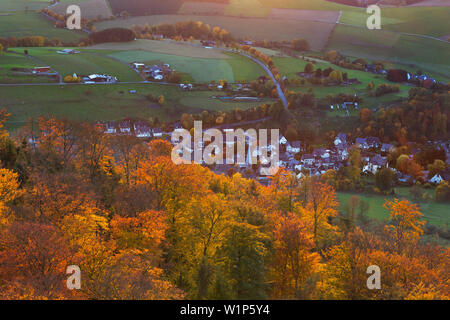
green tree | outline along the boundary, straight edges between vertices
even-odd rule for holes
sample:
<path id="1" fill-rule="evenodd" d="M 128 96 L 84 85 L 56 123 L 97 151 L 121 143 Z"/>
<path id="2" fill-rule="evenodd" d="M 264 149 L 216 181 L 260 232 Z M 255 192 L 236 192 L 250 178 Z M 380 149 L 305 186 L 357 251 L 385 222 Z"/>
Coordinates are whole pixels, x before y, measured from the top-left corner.
<path id="1" fill-rule="evenodd" d="M 377 171 L 375 175 L 375 183 L 378 188 L 382 191 L 390 191 L 393 185 L 394 173 L 390 168 L 384 168 L 382 169 Z"/>
<path id="2" fill-rule="evenodd" d="M 233 223 L 226 234 L 224 243 L 218 251 L 217 255 L 220 262 L 219 266 L 220 276 L 216 277 L 215 292 L 216 298 L 243 299 L 265 299 L 265 267 L 264 265 L 265 257 L 268 253 L 264 243 L 268 237 L 261 233 L 258 228 L 247 223 Z M 220 292 L 219 288 L 229 288 L 229 293 L 225 297 Z"/>
<path id="3" fill-rule="evenodd" d="M 305 65 L 304 72 L 307 73 L 313 73 L 314 71 L 314 66 L 310 61 L 309 63 Z"/>

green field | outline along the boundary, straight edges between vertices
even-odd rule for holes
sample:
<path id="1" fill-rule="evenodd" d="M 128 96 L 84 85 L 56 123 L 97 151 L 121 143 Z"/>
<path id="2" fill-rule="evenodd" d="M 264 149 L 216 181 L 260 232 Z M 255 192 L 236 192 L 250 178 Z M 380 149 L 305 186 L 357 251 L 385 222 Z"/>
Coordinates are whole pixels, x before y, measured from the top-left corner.
<path id="1" fill-rule="evenodd" d="M 88 51 L 84 50 L 79 54 L 64 55 L 56 53 L 59 48 L 27 48 L 30 55 L 38 59 L 47 65 L 51 66 L 63 76 L 71 75 L 75 73 L 79 75 L 87 75 L 97 73 L 115 75 L 121 82 L 131 82 L 142 81 L 142 78 L 134 71 L 130 67 L 123 63 L 105 55 L 103 51 L 90 50 Z"/>
<path id="2" fill-rule="evenodd" d="M 23 83 L 48 82 L 47 78 L 21 74 L 15 72 L 10 69 L 14 68 L 30 68 L 37 67 L 42 65 L 32 59 L 28 58 L 24 55 L 16 54 L 5 52 L 0 56 L 0 83 Z"/>
<path id="3" fill-rule="evenodd" d="M 157 117 L 163 121 L 175 121 L 185 112 L 198 113 L 204 110 L 232 110 L 236 108 L 247 109 L 261 104 L 263 102 L 245 102 L 241 103 L 223 102 L 211 97 L 220 93 L 212 91 L 188 92 L 181 91 L 177 86 L 168 86 L 152 84 L 114 84 L 110 85 L 48 85 L 18 86 L 10 87 L 0 86 L 1 107 L 6 108 L 12 115 L 6 125 L 12 131 L 24 125 L 29 117 L 38 117 L 44 115 L 51 115 L 58 118 L 66 118 L 83 121 L 95 121 L 118 120 L 126 117 L 144 119 L 151 117 Z M 164 95 L 166 100 L 164 106 L 160 107 L 147 99 L 148 94 L 155 96 Z M 137 90 L 136 94 L 129 93 L 130 90 Z"/>
<path id="4" fill-rule="evenodd" d="M 440 37 L 449 34 L 448 18 L 450 14 L 450 7 L 408 7 L 406 8 L 382 8 L 382 19 L 381 21 L 383 30 L 407 33 L 429 35 L 429 36 Z M 343 23 L 362 27 L 366 28 L 366 21 L 368 16 L 364 9 L 359 9 L 359 11 L 344 11 L 340 22 Z"/>
<path id="5" fill-rule="evenodd" d="M 367 214 L 370 218 L 374 218 L 379 220 L 388 219 L 389 217 L 389 211 L 384 208 L 383 205 L 387 200 L 392 200 L 396 197 L 392 196 L 368 195 L 365 194 L 347 193 L 339 192 L 338 196 L 341 206 L 341 210 L 344 211 L 344 207 L 350 197 L 356 195 L 360 197 L 360 199 L 368 202 L 370 206 L 369 210 Z M 423 218 L 431 224 L 438 226 L 447 225 L 448 227 L 450 220 L 450 204 L 438 203 L 433 200 L 429 203 L 421 202 L 419 210 L 423 213 Z M 397 188 L 396 191 L 398 193 L 397 198 L 405 198 L 412 201 L 408 193 L 409 188 Z M 428 192 L 432 197 L 434 194 L 434 189 L 424 189 L 424 192 Z"/>
<path id="6" fill-rule="evenodd" d="M 381 30 L 372 30 L 369 32 L 363 29 L 349 26 L 340 25 L 335 29 L 328 48 L 337 50 L 347 55 L 377 60 L 388 60 L 399 65 L 408 66 L 416 70 L 421 69 L 425 72 L 430 72 L 445 81 L 448 81 L 450 73 L 450 66 L 448 62 L 450 55 L 450 44 L 435 40 L 415 36 L 401 35 L 393 32 Z"/>
<path id="7" fill-rule="evenodd" d="M 315 69 L 321 68 L 323 70 L 330 67 L 336 70 L 340 70 L 348 74 L 348 78 L 356 78 L 362 83 L 349 86 L 333 86 L 333 87 L 313 85 L 308 84 L 298 87 L 289 88 L 295 91 L 300 91 L 305 92 L 311 87 L 318 98 L 325 98 L 328 94 L 335 95 L 340 93 L 351 94 L 359 93 L 360 95 L 365 93 L 367 85 L 372 81 L 376 87 L 377 85 L 388 82 L 382 75 L 376 75 L 371 73 L 355 70 L 351 70 L 342 68 L 327 62 L 318 62 L 313 65 Z M 273 59 L 277 67 L 282 75 L 286 75 L 290 79 L 298 78 L 297 72 L 303 72 L 305 65 L 309 63 L 300 58 L 286 57 L 274 57 Z M 384 102 L 383 99 L 395 100 L 402 97 L 406 97 L 411 87 L 401 84 L 399 84 L 400 92 L 395 94 L 391 94 L 376 98 L 370 99 L 364 98 L 362 106 L 366 106 L 373 107 L 377 106 L 378 102 Z"/>
<path id="8" fill-rule="evenodd" d="M 48 5 L 51 2 L 48 0 L 2 0 L 0 3 L 0 12 L 13 11 L 24 11 L 28 7 L 29 10 L 38 10 Z"/>
<path id="9" fill-rule="evenodd" d="M 109 4 L 108 0 L 65 0 L 60 2 L 56 6 L 52 7 L 52 11 L 61 14 L 65 15 L 68 5 L 78 5 L 80 8 L 84 18 L 89 19 L 104 18 L 108 18 L 112 16 L 112 13 Z"/>
<path id="10" fill-rule="evenodd" d="M 237 82 L 254 80 L 265 73 L 263 69 L 255 63 L 243 57 L 236 55 L 229 56 L 225 55 L 225 59 L 215 59 L 195 58 L 176 55 L 157 53 L 145 51 L 123 51 L 110 54 L 109 56 L 117 58 L 130 63 L 135 62 L 142 62 L 149 65 L 154 64 L 169 63 L 173 69 L 186 75 L 186 80 L 192 80 L 198 83 L 207 83 L 212 81 L 225 80 L 229 82 Z"/>
<path id="11" fill-rule="evenodd" d="M 57 38 L 64 42 L 77 42 L 81 39 L 86 37 L 86 34 L 80 31 L 72 31 L 65 29 L 54 27 L 54 23 L 49 20 L 39 13 L 30 12 L 26 13 L 20 12 L 22 13 L 16 13 L 0 16 L 0 37 L 6 37 L 4 38 L 13 37 L 20 38 L 30 36 L 42 36 L 51 39 Z"/>
<path id="12" fill-rule="evenodd" d="M 258 65 L 249 59 L 233 54 L 224 52 L 219 49 L 207 49 L 200 46 L 196 43 L 167 41 L 141 40 L 137 40 L 129 43 L 111 43 L 96 45 L 85 49 L 106 50 L 114 50 L 109 56 L 123 61 L 128 63 L 139 62 L 150 64 L 157 64 L 166 63 L 171 65 L 171 68 L 184 74 L 184 80 L 204 83 L 213 81 L 224 80 L 231 82 L 251 81 L 256 79 L 260 76 L 265 74 L 264 70 Z"/>

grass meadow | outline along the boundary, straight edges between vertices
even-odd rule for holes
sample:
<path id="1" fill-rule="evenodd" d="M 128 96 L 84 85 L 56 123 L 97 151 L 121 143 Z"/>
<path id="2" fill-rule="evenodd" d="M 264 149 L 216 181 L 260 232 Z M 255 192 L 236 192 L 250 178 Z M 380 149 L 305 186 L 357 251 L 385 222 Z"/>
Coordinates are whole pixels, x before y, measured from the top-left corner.
<path id="1" fill-rule="evenodd" d="M 12 114 L 6 125 L 9 130 L 13 131 L 23 126 L 30 117 L 36 118 L 40 116 L 50 115 L 59 118 L 66 118 L 81 121 L 98 121 L 117 120 L 125 118 L 147 119 L 151 117 L 157 117 L 161 120 L 172 121 L 180 117 L 182 113 L 198 113 L 204 110 L 225 111 L 232 110 L 236 108 L 247 109 L 261 104 L 263 102 L 223 102 L 212 97 L 219 92 L 209 91 L 198 91 L 186 92 L 182 91 L 176 86 L 168 86 L 153 84 L 115 84 L 111 85 L 42 85 L 4 87 L 0 85 L 0 97 L 2 97 L 2 107 Z M 156 105 L 147 99 L 148 94 L 155 96 L 164 95 L 166 103 L 162 106 Z M 129 90 L 136 90 L 135 94 L 130 93 Z"/>

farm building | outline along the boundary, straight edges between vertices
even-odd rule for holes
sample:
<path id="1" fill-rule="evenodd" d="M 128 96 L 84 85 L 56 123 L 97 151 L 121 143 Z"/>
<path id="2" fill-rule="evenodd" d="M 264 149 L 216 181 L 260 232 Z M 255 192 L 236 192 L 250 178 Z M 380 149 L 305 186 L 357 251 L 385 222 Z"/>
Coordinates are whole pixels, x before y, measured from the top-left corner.
<path id="1" fill-rule="evenodd" d="M 64 49 L 62 50 L 58 50 L 57 53 L 60 54 L 77 54 L 81 52 L 77 51 L 76 51 L 72 49 Z"/>
<path id="2" fill-rule="evenodd" d="M 51 67 L 47 66 L 43 67 L 36 67 L 32 69 L 32 72 L 35 73 L 46 73 L 51 72 Z"/>

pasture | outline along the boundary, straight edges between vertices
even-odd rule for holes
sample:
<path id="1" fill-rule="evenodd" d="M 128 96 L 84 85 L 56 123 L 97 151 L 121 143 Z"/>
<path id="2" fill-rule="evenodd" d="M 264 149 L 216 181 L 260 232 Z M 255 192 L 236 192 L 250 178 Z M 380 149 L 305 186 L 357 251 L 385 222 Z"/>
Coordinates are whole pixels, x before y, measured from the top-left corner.
<path id="1" fill-rule="evenodd" d="M 73 5 L 78 5 L 81 10 L 83 18 L 90 19 L 104 18 L 108 18 L 112 16 L 111 10 L 109 6 L 108 0 L 66 0 L 59 3 L 51 8 L 54 12 L 65 15 L 68 6 Z"/>
<path id="2" fill-rule="evenodd" d="M 0 12 L 4 12 L 25 11 L 28 7 L 28 10 L 39 10 L 45 7 L 51 2 L 47 0 L 3 0 L 1 1 L 0 2 Z"/>
<path id="3" fill-rule="evenodd" d="M 206 49 L 197 45 L 194 45 L 190 43 L 170 41 L 150 40 L 139 40 L 141 39 L 125 43 L 104 43 L 85 48 L 85 49 L 116 50 L 140 50 L 164 54 L 170 54 L 175 55 L 179 54 L 188 57 L 210 59 L 225 59 L 228 57 L 219 50 Z"/>
<path id="4" fill-rule="evenodd" d="M 225 80 L 229 82 L 237 82 L 254 80 L 265 74 L 264 70 L 258 65 L 251 60 L 238 55 L 223 52 L 217 49 L 207 49 L 195 44 L 184 42 L 167 41 L 145 40 L 137 40 L 129 43 L 108 43 L 93 46 L 85 49 L 106 50 L 115 50 L 109 56 L 128 63 L 139 62 L 150 64 L 160 64 L 165 63 L 170 64 L 173 69 L 180 72 L 184 75 L 184 81 L 193 81 L 201 83 L 207 83 L 212 81 Z"/>
<path id="5" fill-rule="evenodd" d="M 124 51 L 112 53 L 109 56 L 131 63 L 136 61 L 145 63 L 149 65 L 167 63 L 175 70 L 185 74 L 185 81 L 194 81 L 198 83 L 208 83 L 212 81 L 225 80 L 229 82 L 237 82 L 254 80 L 265 74 L 263 69 L 252 61 L 243 57 L 235 55 L 224 55 L 225 59 L 214 59 L 196 58 L 185 56 L 142 51 Z"/>
<path id="6" fill-rule="evenodd" d="M 12 70 L 14 68 L 30 68 L 42 66 L 41 64 L 34 60 L 25 56 L 25 55 L 16 54 L 8 52 L 4 52 L 0 57 L 0 83 L 4 84 L 21 83 L 29 83 L 50 82 L 56 80 L 51 80 L 47 77 L 40 77 L 33 75 L 31 75 Z"/>
<path id="7" fill-rule="evenodd" d="M 356 195 L 361 199 L 369 203 L 368 217 L 380 220 L 389 219 L 389 211 L 384 208 L 383 205 L 387 199 L 393 201 L 394 198 L 405 198 L 411 201 L 412 200 L 408 192 L 410 188 L 396 188 L 397 196 L 387 196 L 368 194 L 361 194 L 342 192 L 338 192 L 338 200 L 340 201 L 341 211 L 344 211 L 345 205 L 350 197 Z M 448 225 L 450 221 L 448 214 L 450 209 L 450 205 L 445 203 L 439 203 L 432 200 L 429 202 L 419 202 L 420 207 L 419 210 L 423 215 L 423 219 L 436 226 Z M 432 197 L 434 194 L 434 189 L 424 189 L 424 192 L 429 193 Z"/>
<path id="8" fill-rule="evenodd" d="M 114 15 L 119 14 L 125 11 L 132 15 L 139 15 L 162 14 L 170 14 L 177 13 L 184 1 L 182 0 L 163 0 L 165 1 L 157 0 L 109 0 L 112 11 Z"/>
<path id="9" fill-rule="evenodd" d="M 450 44 L 443 42 L 421 37 L 405 35 L 383 30 L 374 30 L 367 32 L 357 27 L 338 25 L 333 34 L 329 44 L 328 49 L 335 49 L 347 55 L 377 60 L 388 60 L 400 66 L 401 65 L 412 68 L 416 70 L 420 69 L 433 74 L 439 79 L 448 81 L 450 72 L 450 66 L 447 59 L 450 55 Z"/>
<path id="10" fill-rule="evenodd" d="M 119 120 L 124 118 L 145 119 L 156 117 L 163 121 L 175 121 L 184 113 L 199 113 L 205 110 L 232 110 L 236 108 L 247 109 L 261 104 L 264 102 L 223 102 L 211 97 L 220 93 L 212 91 L 198 91 L 186 92 L 182 91 L 176 86 L 172 86 L 152 84 L 123 84 L 101 85 L 87 85 L 77 84 L 75 85 L 50 85 L 18 86 L 10 87 L 0 86 L 0 95 L 2 99 L 2 105 L 11 115 L 6 125 L 9 130 L 13 131 L 23 126 L 30 117 L 36 118 L 40 116 L 50 115 L 59 118 L 66 118 L 81 121 L 96 121 Z M 148 93 L 154 96 L 165 95 L 165 102 L 163 106 L 156 105 L 147 99 Z M 136 94 L 129 93 L 130 90 L 137 90 Z"/>
<path id="11" fill-rule="evenodd" d="M 116 76 L 121 82 L 134 81 L 142 81 L 139 75 L 128 66 L 125 64 L 103 54 L 103 51 L 96 52 L 95 50 L 89 51 L 83 50 L 78 54 L 74 54 L 66 55 L 57 53 L 58 48 L 28 48 L 29 54 L 55 69 L 63 76 L 71 75 L 75 73 L 79 75 L 87 75 L 95 73 L 108 74 Z"/>
<path id="12" fill-rule="evenodd" d="M 64 42 L 77 42 L 81 39 L 86 37 L 86 34 L 80 31 L 72 31 L 60 28 L 55 28 L 54 23 L 44 17 L 42 14 L 33 12 L 21 12 L 10 14 L 11 15 L 0 16 L 0 37 L 11 37 L 20 38 L 30 36 L 42 36 L 51 39 L 57 38 Z"/>
<path id="13" fill-rule="evenodd" d="M 227 4 L 223 3 L 201 2 L 193 1 L 185 1 L 181 6 L 177 14 L 192 15 L 224 15 L 226 10 Z"/>

